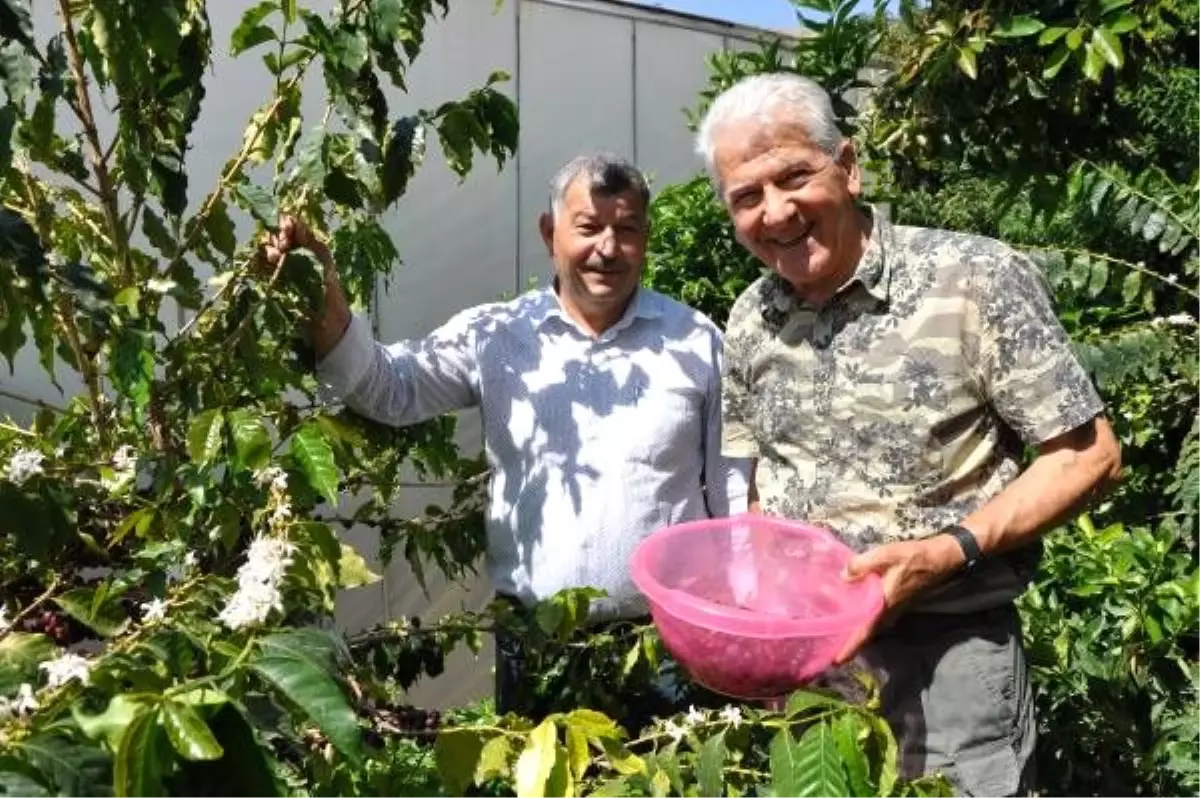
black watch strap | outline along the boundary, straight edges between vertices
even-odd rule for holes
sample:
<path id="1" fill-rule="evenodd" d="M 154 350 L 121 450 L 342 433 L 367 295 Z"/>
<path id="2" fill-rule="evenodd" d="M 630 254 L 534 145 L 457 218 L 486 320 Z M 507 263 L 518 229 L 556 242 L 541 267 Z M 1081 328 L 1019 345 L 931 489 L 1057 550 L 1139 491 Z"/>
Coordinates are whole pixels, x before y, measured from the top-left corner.
<path id="1" fill-rule="evenodd" d="M 943 530 L 943 534 L 948 534 L 954 537 L 960 545 L 966 560 L 962 570 L 969 571 L 974 569 L 982 558 L 982 553 L 974 534 L 968 529 L 960 525 L 953 525 Z"/>

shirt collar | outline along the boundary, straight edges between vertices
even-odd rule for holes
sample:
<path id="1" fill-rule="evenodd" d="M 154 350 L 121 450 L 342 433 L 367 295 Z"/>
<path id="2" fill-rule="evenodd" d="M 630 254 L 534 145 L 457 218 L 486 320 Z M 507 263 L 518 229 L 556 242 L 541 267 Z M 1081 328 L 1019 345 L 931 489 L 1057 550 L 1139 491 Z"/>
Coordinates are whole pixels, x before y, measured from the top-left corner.
<path id="1" fill-rule="evenodd" d="M 604 337 L 610 337 L 631 325 L 637 319 L 655 319 L 661 317 L 663 313 L 662 297 L 654 292 L 639 286 L 621 319 L 604 333 Z M 538 291 L 528 316 L 537 330 L 553 319 L 575 327 L 575 323 L 568 315 L 562 305 L 555 289 L 554 280 Z"/>

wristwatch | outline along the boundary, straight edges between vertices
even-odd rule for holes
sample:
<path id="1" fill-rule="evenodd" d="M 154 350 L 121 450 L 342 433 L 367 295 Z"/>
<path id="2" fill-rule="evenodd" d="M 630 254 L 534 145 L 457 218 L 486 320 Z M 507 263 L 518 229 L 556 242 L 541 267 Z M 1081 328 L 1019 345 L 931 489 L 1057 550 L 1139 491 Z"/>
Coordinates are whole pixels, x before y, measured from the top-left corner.
<path id="1" fill-rule="evenodd" d="M 974 534 L 964 526 L 958 525 L 952 525 L 942 530 L 942 534 L 949 534 L 955 538 L 962 550 L 965 557 L 965 563 L 962 569 L 965 572 L 970 572 L 977 566 L 982 557 L 982 553 Z"/>

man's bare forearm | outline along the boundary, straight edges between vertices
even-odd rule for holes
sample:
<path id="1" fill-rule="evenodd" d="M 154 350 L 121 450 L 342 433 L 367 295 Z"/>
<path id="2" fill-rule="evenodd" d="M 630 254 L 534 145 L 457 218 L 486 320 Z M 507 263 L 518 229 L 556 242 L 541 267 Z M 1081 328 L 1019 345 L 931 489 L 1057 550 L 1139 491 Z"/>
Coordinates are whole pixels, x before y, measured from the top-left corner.
<path id="1" fill-rule="evenodd" d="M 1118 479 L 1120 467 L 1119 446 L 1107 421 L 1098 418 L 1057 440 L 1034 461 L 1024 473 L 991 501 L 964 519 L 962 524 L 974 532 L 984 554 L 997 553 L 1019 547 L 1031 541 L 1048 528 L 1083 510 Z"/>
<path id="2" fill-rule="evenodd" d="M 317 360 L 325 357 L 340 341 L 352 319 L 352 313 L 336 272 L 331 264 L 326 264 L 324 301 L 322 311 L 311 321 L 310 330 Z"/>

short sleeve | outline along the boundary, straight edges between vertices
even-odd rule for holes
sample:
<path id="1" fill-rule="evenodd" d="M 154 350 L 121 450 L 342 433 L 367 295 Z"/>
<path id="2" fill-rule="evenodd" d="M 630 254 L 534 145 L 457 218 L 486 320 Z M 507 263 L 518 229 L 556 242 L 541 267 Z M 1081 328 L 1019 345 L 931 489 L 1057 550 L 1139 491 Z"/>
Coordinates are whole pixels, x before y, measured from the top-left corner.
<path id="1" fill-rule="evenodd" d="M 1010 250 L 1000 257 L 979 258 L 972 274 L 972 298 L 976 308 L 979 331 L 977 378 L 994 411 L 1029 445 L 1038 445 L 1084 424 L 1103 412 L 1103 403 L 1055 313 L 1048 284 L 1036 266 L 1026 258 Z"/>

